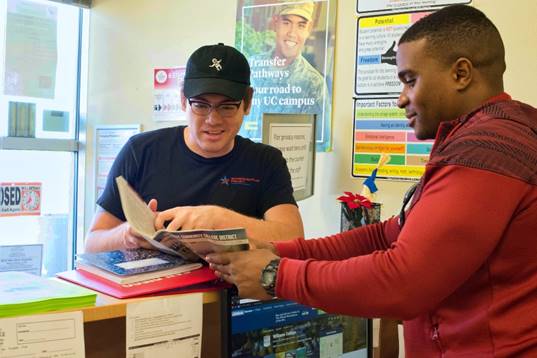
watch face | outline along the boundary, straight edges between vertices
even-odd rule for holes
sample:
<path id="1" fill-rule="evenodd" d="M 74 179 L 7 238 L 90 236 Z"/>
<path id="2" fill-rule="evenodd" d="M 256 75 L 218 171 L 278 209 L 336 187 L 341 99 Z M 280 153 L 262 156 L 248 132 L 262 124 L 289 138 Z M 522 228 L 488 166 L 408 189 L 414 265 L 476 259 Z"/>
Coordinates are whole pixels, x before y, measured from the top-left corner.
<path id="1" fill-rule="evenodd" d="M 268 286 L 274 283 L 275 274 L 274 270 L 264 270 L 262 276 L 262 282 L 264 286 Z"/>
<path id="2" fill-rule="evenodd" d="M 274 284 L 276 280 L 276 267 L 277 263 L 271 262 L 263 269 L 263 272 L 261 276 L 261 283 L 265 288 L 270 287 L 274 287 Z"/>

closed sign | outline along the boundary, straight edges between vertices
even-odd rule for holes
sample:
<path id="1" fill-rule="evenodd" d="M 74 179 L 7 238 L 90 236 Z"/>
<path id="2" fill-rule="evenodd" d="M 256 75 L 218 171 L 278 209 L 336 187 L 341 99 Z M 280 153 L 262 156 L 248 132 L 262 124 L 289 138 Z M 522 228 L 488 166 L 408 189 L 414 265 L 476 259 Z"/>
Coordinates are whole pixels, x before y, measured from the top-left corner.
<path id="1" fill-rule="evenodd" d="M 40 215 L 41 201 L 41 183 L 0 183 L 0 216 L 38 215 Z"/>

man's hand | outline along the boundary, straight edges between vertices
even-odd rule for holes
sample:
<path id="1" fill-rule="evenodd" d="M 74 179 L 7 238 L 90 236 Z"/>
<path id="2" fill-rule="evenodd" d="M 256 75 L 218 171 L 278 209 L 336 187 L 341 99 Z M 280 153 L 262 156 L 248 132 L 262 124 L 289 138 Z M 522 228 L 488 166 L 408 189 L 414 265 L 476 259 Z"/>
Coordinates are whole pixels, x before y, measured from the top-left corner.
<path id="1" fill-rule="evenodd" d="M 188 206 L 180 206 L 163 211 L 157 214 L 154 224 L 157 230 L 166 229 L 170 231 L 183 230 L 209 229 L 213 230 L 244 227 L 248 237 L 263 241 L 276 241 L 286 239 L 290 239 L 303 236 L 302 222 L 297 207 L 291 204 L 281 204 L 268 209 L 264 214 L 262 219 L 247 216 L 229 209 L 214 205 Z"/>
<path id="2" fill-rule="evenodd" d="M 152 249 L 153 247 L 130 226 L 127 221 L 120 225 L 123 227 L 123 233 L 121 238 L 123 247 L 127 249 L 132 249 L 141 248 Z M 157 205 L 157 199 L 151 199 L 148 204 L 148 206 L 156 215 Z"/>
<path id="3" fill-rule="evenodd" d="M 122 232 L 121 241 L 122 245 L 125 249 L 129 249 L 144 248 L 149 249 L 153 247 L 128 224 L 128 222 L 125 222 L 119 226 L 123 227 L 122 228 Z"/>
<path id="4" fill-rule="evenodd" d="M 229 210 L 213 205 L 204 205 L 202 206 L 181 206 L 166 210 L 158 213 L 155 219 L 155 226 L 157 230 L 164 228 L 171 231 L 179 230 L 206 229 L 212 229 L 219 228 L 216 221 L 220 222 L 225 221 L 225 216 L 228 215 Z M 167 226 L 164 226 L 166 222 L 169 222 Z"/>
<path id="5" fill-rule="evenodd" d="M 239 296 L 243 298 L 250 298 L 262 300 L 273 298 L 266 293 L 261 284 L 261 274 L 266 265 L 272 260 L 278 258 L 272 251 L 264 249 L 253 250 L 234 252 L 209 254 L 206 259 L 217 276 L 228 282 L 236 285 L 239 291 Z"/>

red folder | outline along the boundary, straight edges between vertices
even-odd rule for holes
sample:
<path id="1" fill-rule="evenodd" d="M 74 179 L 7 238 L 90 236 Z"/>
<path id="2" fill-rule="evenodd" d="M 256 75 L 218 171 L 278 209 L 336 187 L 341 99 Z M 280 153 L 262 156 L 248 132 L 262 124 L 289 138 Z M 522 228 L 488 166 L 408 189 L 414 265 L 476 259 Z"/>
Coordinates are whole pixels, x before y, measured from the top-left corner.
<path id="1" fill-rule="evenodd" d="M 207 267 L 202 268 L 179 275 L 170 276 L 135 284 L 123 285 L 110 281 L 98 276 L 80 269 L 62 272 L 55 274 L 60 278 L 74 283 L 117 298 L 126 298 L 156 294 L 160 295 L 182 293 L 211 291 L 231 287 L 231 285 L 218 280 L 211 269 Z"/>

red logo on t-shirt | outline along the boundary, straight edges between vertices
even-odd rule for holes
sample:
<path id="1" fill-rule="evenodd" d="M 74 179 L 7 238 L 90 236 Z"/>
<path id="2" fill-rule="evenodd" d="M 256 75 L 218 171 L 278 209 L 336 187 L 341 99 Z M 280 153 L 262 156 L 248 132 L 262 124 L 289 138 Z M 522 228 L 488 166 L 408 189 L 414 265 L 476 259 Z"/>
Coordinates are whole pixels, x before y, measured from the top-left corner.
<path id="1" fill-rule="evenodd" d="M 255 178 L 239 177 L 229 177 L 225 176 L 220 179 L 221 184 L 229 186 L 230 185 L 243 185 L 248 186 L 254 183 L 259 183 L 260 179 Z"/>

